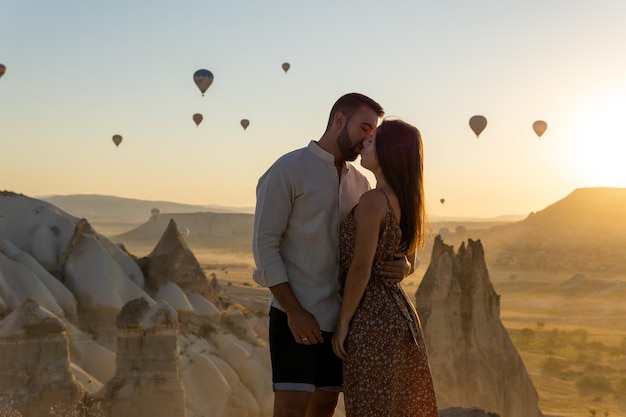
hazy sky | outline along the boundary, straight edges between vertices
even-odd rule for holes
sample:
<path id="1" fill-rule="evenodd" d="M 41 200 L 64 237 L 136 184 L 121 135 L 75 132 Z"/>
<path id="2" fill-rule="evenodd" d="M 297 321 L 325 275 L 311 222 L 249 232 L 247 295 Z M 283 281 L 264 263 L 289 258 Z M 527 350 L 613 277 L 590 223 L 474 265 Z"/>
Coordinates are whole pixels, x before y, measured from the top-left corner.
<path id="1" fill-rule="evenodd" d="M 388 116 L 400 117 L 419 127 L 424 139 L 427 204 L 431 215 L 489 217 L 504 214 L 525 214 L 542 209 L 580 187 L 603 186 L 626 187 L 625 151 L 626 79 L 626 0 L 583 0 L 331 1 L 268 0 L 264 1 L 0 1 L 0 62 L 8 68 L 0 81 L 0 188 L 32 196 L 56 194 L 98 194 L 186 203 L 254 206 L 256 180 L 277 157 L 322 136 L 332 103 L 345 92 L 359 91 L 381 102 Z M 203 98 L 193 81 L 194 71 L 208 68 L 216 77 Z M 475 113 L 487 117 L 488 126 L 477 140 L 467 121 Z M 548 122 L 547 132 L 539 140 L 530 127 L 538 118 Z M 110 140 L 115 133 L 125 138 L 118 148 Z M 192 114 L 203 113 L 204 121 L 196 128 Z M 245 132 L 239 123 L 243 117 L 251 121 Z M 286 75 L 280 65 L 287 60 L 292 66 Z"/>

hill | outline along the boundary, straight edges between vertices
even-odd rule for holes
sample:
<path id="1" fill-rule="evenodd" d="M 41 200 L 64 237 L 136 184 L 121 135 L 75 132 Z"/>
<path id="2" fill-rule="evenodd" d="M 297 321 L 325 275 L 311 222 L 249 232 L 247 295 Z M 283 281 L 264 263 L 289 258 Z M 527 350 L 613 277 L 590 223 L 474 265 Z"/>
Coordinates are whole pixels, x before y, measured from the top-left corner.
<path id="1" fill-rule="evenodd" d="M 247 213 L 251 214 L 255 211 L 253 207 L 241 208 L 212 205 L 194 205 L 165 201 L 159 201 L 143 200 L 102 195 L 87 195 L 77 194 L 75 195 L 55 195 L 36 198 L 50 203 L 76 217 L 88 219 L 90 223 L 99 230 L 108 228 L 112 225 L 119 225 L 111 229 L 117 232 L 125 231 L 150 219 L 152 209 L 156 208 L 162 213 L 196 213 L 200 212 L 227 213 Z M 105 230 L 103 234 L 108 235 Z"/>
<path id="2" fill-rule="evenodd" d="M 192 247 L 250 250 L 252 240 L 253 214 L 239 213 L 224 213 L 203 212 L 199 213 L 162 213 L 125 233 L 110 237 L 113 242 L 133 246 L 146 246 L 153 247 L 160 239 L 171 218 L 175 221 L 186 242 Z"/>
<path id="3" fill-rule="evenodd" d="M 523 221 L 494 227 L 484 230 L 471 231 L 471 237 L 482 239 L 490 264 L 549 270 L 561 270 L 607 272 L 626 272 L 626 188 L 585 188 L 575 190 L 564 198 L 536 213 L 532 213 Z"/>

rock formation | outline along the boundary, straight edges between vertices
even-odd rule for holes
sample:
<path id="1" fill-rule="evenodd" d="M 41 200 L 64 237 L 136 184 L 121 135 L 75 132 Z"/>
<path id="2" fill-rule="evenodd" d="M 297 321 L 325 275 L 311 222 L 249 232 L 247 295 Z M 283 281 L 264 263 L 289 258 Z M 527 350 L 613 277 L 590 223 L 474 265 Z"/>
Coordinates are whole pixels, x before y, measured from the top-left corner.
<path id="1" fill-rule="evenodd" d="M 115 317 L 124 304 L 130 300 L 142 297 L 155 303 L 144 290 L 144 278 L 141 270 L 134 260 L 126 255 L 120 248 L 96 232 L 84 218 L 76 222 L 72 236 L 59 255 L 59 263 L 62 267 L 66 285 L 76 297 L 79 304 L 79 324 L 82 329 L 94 335 L 98 342 L 114 351 L 117 332 L 115 325 Z"/>
<path id="2" fill-rule="evenodd" d="M 184 390 L 179 379 L 178 368 L 178 325 L 176 312 L 166 303 L 158 303 L 152 306 L 142 297 L 127 303 L 122 309 L 117 317 L 118 339 L 115 377 L 107 384 L 105 398 L 110 404 L 110 417 L 186 417 L 186 410 Z"/>
<path id="3" fill-rule="evenodd" d="M 440 409 L 451 407 L 475 407 L 507 417 L 540 417 L 537 393 L 519 355 L 500 320 L 499 299 L 491 283 L 485 261 L 483 248 L 480 241 L 468 240 L 468 245 L 462 244 L 457 253 L 438 236 L 434 243 L 430 264 L 416 293 L 416 306 L 422 323 L 428 350 L 438 403 Z"/>
<path id="4" fill-rule="evenodd" d="M 471 408 L 454 407 L 439 411 L 439 417 L 500 417 L 498 414 L 484 411 L 476 408 Z"/>
<path id="5" fill-rule="evenodd" d="M 174 221 L 170 220 L 167 228 L 153 251 L 143 260 L 146 277 L 146 289 L 152 294 L 156 293 L 160 288 L 170 282 L 177 284 L 185 293 L 196 292 L 201 294 L 214 304 L 220 305 L 214 289 L 201 267 L 195 256 L 183 239 Z"/>
<path id="6" fill-rule="evenodd" d="M 61 320 L 53 314 L 39 305 L 33 299 L 28 299 L 0 323 L 0 397 L 13 400 L 13 409 L 22 413 L 23 417 L 36 417 L 48 415 L 50 407 L 60 405 L 65 406 L 74 404 L 82 397 L 84 390 L 82 386 L 75 378 L 70 369 L 70 360 L 66 328 Z"/>
<path id="7" fill-rule="evenodd" d="M 194 256 L 177 233 L 167 232 L 153 252 L 153 259 L 134 257 L 97 232 L 87 220 L 72 216 L 45 202 L 14 193 L 0 192 L 0 320 L 0 409 L 0 413 L 23 411 L 27 417 L 48 416 L 48 406 L 60 404 L 70 412 L 57 415 L 71 415 L 77 400 L 102 406 L 110 416 L 137 415 L 139 410 L 149 410 L 151 417 L 165 411 L 171 417 L 268 417 L 272 415 L 273 397 L 267 339 L 268 321 L 266 311 L 251 310 L 228 297 L 222 290 L 217 279 L 208 280 Z M 39 305 L 34 316 L 42 318 L 42 324 L 29 319 L 24 326 L 14 317 L 23 317 L 22 304 L 29 299 L 27 306 Z M 37 329 L 49 332 L 33 339 Z M 160 284 L 149 288 L 150 277 Z"/>

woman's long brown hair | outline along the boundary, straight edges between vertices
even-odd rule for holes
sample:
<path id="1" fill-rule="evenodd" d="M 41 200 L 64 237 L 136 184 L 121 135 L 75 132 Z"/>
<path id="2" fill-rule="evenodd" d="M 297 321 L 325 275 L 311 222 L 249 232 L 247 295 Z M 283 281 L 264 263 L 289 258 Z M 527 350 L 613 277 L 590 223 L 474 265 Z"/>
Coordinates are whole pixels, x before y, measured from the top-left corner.
<path id="1" fill-rule="evenodd" d="M 421 135 L 417 128 L 401 120 L 384 120 L 377 129 L 376 138 L 376 150 L 379 164 L 387 182 L 397 195 L 401 211 L 400 227 L 402 234 L 399 250 L 408 252 L 418 248 L 423 248 L 425 240 L 425 225 L 426 219 L 424 199 L 423 164 L 423 149 Z"/>

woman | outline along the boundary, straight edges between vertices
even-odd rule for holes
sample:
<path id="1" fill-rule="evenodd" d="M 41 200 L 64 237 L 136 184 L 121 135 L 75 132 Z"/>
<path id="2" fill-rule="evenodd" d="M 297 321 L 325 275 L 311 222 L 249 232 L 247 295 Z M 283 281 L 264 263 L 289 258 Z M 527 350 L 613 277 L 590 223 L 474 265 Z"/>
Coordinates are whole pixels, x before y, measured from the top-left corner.
<path id="1" fill-rule="evenodd" d="M 367 416 L 393 417 L 418 416 L 437 417 L 438 413 L 429 364 L 421 327 L 416 311 L 399 284 L 383 280 L 378 271 L 380 261 L 391 259 L 398 252 L 412 253 L 424 244 L 425 217 L 423 183 L 423 153 L 420 133 L 414 126 L 399 120 L 383 121 L 371 139 L 366 141 L 361 152 L 361 165 L 373 172 L 376 178 L 376 188 L 363 194 L 358 204 L 341 224 L 341 264 L 347 274 L 339 320 L 332 343 L 334 352 L 343 360 L 346 417 Z"/>

